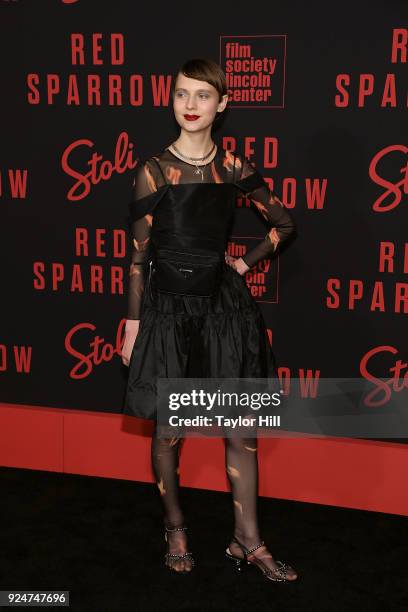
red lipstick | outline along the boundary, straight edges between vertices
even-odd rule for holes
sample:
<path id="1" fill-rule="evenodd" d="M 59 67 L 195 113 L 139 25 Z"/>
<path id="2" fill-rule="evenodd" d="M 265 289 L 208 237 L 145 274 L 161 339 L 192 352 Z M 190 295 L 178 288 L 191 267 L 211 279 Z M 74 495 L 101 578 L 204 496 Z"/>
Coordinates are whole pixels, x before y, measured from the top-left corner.
<path id="1" fill-rule="evenodd" d="M 194 121 L 200 117 L 196 115 L 190 115 L 186 114 L 185 116 L 184 114 L 184 118 L 189 121 Z"/>

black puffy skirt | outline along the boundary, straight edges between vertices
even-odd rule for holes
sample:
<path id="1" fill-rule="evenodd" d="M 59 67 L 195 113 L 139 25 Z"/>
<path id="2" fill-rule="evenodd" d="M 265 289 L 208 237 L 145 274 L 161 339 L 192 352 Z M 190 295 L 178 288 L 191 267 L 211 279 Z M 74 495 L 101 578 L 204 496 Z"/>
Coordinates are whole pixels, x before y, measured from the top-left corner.
<path id="1" fill-rule="evenodd" d="M 160 293 L 155 289 L 154 282 L 147 283 L 143 296 L 140 325 L 130 360 L 127 384 L 123 410 L 125 414 L 148 419 L 156 419 L 157 378 L 236 378 L 268 378 L 277 376 L 276 364 L 260 308 L 251 295 L 244 278 L 229 265 L 224 263 L 221 285 L 217 293 L 211 297 L 173 295 Z"/>

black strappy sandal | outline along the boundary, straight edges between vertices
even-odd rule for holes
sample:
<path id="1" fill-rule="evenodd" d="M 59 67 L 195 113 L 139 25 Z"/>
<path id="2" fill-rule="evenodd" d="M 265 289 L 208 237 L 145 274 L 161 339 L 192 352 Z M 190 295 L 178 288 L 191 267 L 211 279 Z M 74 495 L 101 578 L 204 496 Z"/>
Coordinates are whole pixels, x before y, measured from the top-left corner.
<path id="1" fill-rule="evenodd" d="M 231 540 L 239 545 L 244 555 L 243 559 L 232 554 L 228 546 L 226 550 L 226 557 L 234 563 L 237 571 L 241 572 L 249 565 L 253 565 L 260 568 L 265 578 L 274 582 L 296 582 L 298 578 L 291 580 L 287 578 L 287 572 L 290 568 L 295 571 L 290 565 L 279 560 L 275 560 L 275 563 L 279 566 L 275 569 L 269 568 L 263 563 L 261 559 L 257 559 L 258 563 L 248 560 L 247 556 L 265 544 L 263 540 L 257 545 L 249 549 L 239 542 L 235 536 Z"/>
<path id="2" fill-rule="evenodd" d="M 166 552 L 165 555 L 165 559 L 166 561 L 165 566 L 171 571 L 178 574 L 182 574 L 182 575 L 191 573 L 192 570 L 177 570 L 167 563 L 171 559 L 175 560 L 184 559 L 190 559 L 192 564 L 192 568 L 194 567 L 195 563 L 193 556 L 191 552 L 186 552 L 183 554 L 178 554 Z M 165 527 L 165 541 L 168 542 L 167 532 L 184 531 L 189 528 L 185 526 L 180 527 L 170 528 Z"/>

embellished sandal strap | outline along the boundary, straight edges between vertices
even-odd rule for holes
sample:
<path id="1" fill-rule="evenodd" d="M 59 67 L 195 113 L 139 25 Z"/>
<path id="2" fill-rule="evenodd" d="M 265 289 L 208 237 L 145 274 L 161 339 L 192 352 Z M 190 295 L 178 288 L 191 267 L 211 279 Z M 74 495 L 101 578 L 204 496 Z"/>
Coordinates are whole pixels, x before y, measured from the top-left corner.
<path id="1" fill-rule="evenodd" d="M 234 535 L 231 540 L 235 542 L 240 546 L 245 556 L 245 557 L 259 548 L 265 544 L 263 540 L 258 544 L 250 549 L 246 547 L 241 543 L 238 540 Z"/>
<path id="2" fill-rule="evenodd" d="M 181 527 L 169 528 L 165 527 L 165 530 L 168 532 L 183 531 L 188 529 L 188 527 L 187 526 L 183 526 Z"/>
<path id="3" fill-rule="evenodd" d="M 281 562 L 283 561 L 276 560 L 276 562 L 279 567 L 275 569 L 273 569 L 269 568 L 265 573 L 264 571 L 265 574 L 271 576 L 275 576 L 274 580 L 277 581 L 286 581 L 287 577 L 287 570 L 289 566 L 285 563 Z"/>
<path id="4" fill-rule="evenodd" d="M 180 559 L 185 558 L 190 556 L 191 558 L 192 554 L 191 552 L 187 552 L 183 554 L 167 553 L 165 553 L 165 556 L 168 557 Z"/>
<path id="5" fill-rule="evenodd" d="M 253 552 L 259 548 L 264 545 L 264 541 L 262 541 L 257 545 L 255 546 L 250 549 L 246 549 L 246 553 L 247 555 Z"/>
<path id="6" fill-rule="evenodd" d="M 172 564 L 173 561 L 181 560 L 183 559 L 187 559 L 191 561 L 191 566 L 194 567 L 195 565 L 195 560 L 191 552 L 187 552 L 183 554 L 167 553 L 165 554 L 166 564 Z M 173 565 L 167 565 L 172 569 Z"/>

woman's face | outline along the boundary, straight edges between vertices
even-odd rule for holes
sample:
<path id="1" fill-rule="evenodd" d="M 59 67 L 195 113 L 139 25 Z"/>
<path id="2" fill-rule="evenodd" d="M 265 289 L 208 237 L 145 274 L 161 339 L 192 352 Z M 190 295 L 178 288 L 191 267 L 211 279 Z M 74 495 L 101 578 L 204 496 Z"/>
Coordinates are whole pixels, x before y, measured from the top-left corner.
<path id="1" fill-rule="evenodd" d="M 176 119 L 180 127 L 190 132 L 200 131 L 207 128 L 212 124 L 215 118 L 217 111 L 221 112 L 225 108 L 228 99 L 227 95 L 223 96 L 222 101 L 219 103 L 219 94 L 215 87 L 206 82 L 187 77 L 181 73 L 179 73 L 176 80 L 173 102 L 173 107 Z"/>

